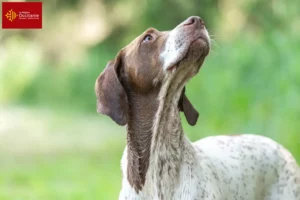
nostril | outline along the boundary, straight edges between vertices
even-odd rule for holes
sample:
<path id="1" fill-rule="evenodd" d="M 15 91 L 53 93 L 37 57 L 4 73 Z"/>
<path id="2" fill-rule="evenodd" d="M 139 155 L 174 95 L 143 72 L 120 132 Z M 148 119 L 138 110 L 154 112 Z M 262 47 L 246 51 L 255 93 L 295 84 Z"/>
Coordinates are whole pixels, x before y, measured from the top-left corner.
<path id="1" fill-rule="evenodd" d="M 192 25 L 196 24 L 196 25 L 200 23 L 201 24 L 203 25 L 204 24 L 203 20 L 199 17 L 195 16 L 191 17 L 189 17 L 184 23 L 183 25 L 186 26 Z"/>
<path id="2" fill-rule="evenodd" d="M 196 21 L 197 20 L 193 17 L 188 18 L 185 22 L 184 25 L 185 26 L 186 26 L 194 24 Z"/>

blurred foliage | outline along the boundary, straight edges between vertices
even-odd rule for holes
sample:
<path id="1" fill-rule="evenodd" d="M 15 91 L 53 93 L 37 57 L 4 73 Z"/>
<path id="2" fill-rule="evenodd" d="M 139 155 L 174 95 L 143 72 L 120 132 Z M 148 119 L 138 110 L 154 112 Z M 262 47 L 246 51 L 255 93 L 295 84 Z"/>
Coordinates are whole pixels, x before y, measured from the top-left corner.
<path id="1" fill-rule="evenodd" d="M 151 0 L 142 1 L 134 0 L 88 0 L 48 1 L 44 0 L 44 18 L 42 30 L 0 30 L 0 103 L 5 107 L 18 105 L 50 109 L 67 112 L 76 112 L 83 116 L 92 113 L 96 115 L 95 108 L 94 82 L 109 60 L 113 59 L 119 50 L 147 28 L 154 27 L 160 30 L 170 30 L 190 15 L 200 15 L 204 20 L 213 40 L 212 50 L 199 74 L 188 83 L 187 92 L 191 101 L 200 112 L 200 118 L 197 126 L 192 128 L 183 120 L 185 132 L 193 141 L 208 135 L 240 133 L 255 133 L 267 136 L 279 142 L 289 149 L 300 163 L 300 56 L 300 27 L 299 2 L 295 0 L 284 1 L 266 0 L 245 0 L 241 1 L 229 0 L 192 0 L 188 2 L 183 0 Z M 52 161 L 39 159 L 31 164 L 23 164 L 24 169 L 18 168 L 20 162 L 8 164 L 9 168 L 0 167 L 0 182 L 9 184 L 0 189 L 0 199 L 12 199 L 11 187 L 21 191 L 25 188 L 33 193 L 20 199 L 116 199 L 121 184 L 119 167 L 122 145 L 115 148 L 97 152 L 99 157 L 91 155 L 67 155 L 56 158 Z M 118 126 L 111 122 L 106 122 L 111 126 Z M 100 155 L 111 155 L 104 159 Z M 64 182 L 65 175 L 70 182 Z M 66 187 L 65 191 L 59 187 Z M 28 179 L 25 186 L 23 182 Z M 101 116 L 99 120 L 106 118 Z"/>

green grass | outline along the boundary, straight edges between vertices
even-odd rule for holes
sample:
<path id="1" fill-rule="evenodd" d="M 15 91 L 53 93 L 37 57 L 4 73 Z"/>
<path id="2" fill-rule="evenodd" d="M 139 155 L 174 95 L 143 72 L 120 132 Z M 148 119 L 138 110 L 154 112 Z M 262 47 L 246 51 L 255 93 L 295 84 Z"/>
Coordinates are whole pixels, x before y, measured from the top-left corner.
<path id="1" fill-rule="evenodd" d="M 79 200 L 110 199 L 117 199 L 121 185 L 120 158 L 122 152 L 120 148 L 117 148 L 112 145 L 105 152 L 81 153 L 62 153 L 58 155 L 48 155 L 24 157 L 20 158 L 12 157 L 1 158 L 0 173 L 0 199 L 5 200 Z"/>

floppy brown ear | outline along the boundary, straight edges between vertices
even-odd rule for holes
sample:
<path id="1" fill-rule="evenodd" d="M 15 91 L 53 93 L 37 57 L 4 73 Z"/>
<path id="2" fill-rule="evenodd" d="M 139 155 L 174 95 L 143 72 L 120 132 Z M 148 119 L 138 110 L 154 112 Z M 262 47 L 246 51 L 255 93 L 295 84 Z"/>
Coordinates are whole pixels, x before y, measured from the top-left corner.
<path id="1" fill-rule="evenodd" d="M 124 89 L 119 80 L 118 75 L 118 69 L 122 66 L 121 53 L 120 52 L 117 57 L 114 61 L 110 61 L 107 65 L 105 69 L 99 76 L 96 81 L 95 86 L 95 91 L 97 98 L 97 112 L 108 116 L 118 124 L 123 125 L 127 124 L 128 106 L 128 102 L 127 95 Z"/>
<path id="2" fill-rule="evenodd" d="M 193 106 L 188 99 L 185 94 L 185 86 L 184 88 L 181 95 L 179 102 L 179 110 L 183 112 L 188 122 L 191 126 L 194 126 L 198 120 L 199 114 L 195 108 Z"/>

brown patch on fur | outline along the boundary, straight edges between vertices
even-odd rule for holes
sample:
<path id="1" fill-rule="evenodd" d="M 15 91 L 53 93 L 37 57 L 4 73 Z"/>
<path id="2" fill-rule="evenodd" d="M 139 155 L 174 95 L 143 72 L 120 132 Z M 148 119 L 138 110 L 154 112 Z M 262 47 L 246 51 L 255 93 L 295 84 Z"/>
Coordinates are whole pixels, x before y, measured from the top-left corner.
<path id="1" fill-rule="evenodd" d="M 145 183 L 146 174 L 149 166 L 150 150 L 153 133 L 153 125 L 156 112 L 157 112 L 159 103 L 157 98 L 160 91 L 164 75 L 161 60 L 159 57 L 160 52 L 163 48 L 169 32 L 160 32 L 155 29 L 150 28 L 128 45 L 120 51 L 115 60 L 108 63 L 104 72 L 97 78 L 95 89 L 97 97 L 97 102 L 98 112 L 110 116 L 118 125 L 123 125 L 127 124 L 127 156 L 128 163 L 127 166 L 127 179 L 136 192 L 140 191 Z M 198 113 L 191 104 L 183 91 L 181 99 L 179 102 L 179 109 L 184 112 L 188 122 L 193 126 L 196 122 L 198 117 Z M 143 40 L 149 35 L 152 39 L 148 41 Z"/>

